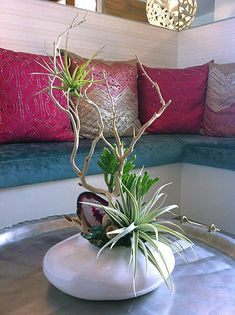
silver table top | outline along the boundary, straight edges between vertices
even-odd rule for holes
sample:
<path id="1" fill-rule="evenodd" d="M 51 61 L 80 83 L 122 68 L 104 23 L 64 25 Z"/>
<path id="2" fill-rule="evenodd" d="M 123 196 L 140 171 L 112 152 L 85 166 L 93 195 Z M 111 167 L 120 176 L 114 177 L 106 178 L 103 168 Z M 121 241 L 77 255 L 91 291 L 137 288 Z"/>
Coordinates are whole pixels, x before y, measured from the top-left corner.
<path id="1" fill-rule="evenodd" d="M 188 224 L 184 226 L 186 233 L 195 240 L 194 248 L 198 257 L 197 262 L 189 250 L 189 257 L 193 261 L 187 265 L 180 257 L 176 256 L 176 266 L 172 275 L 175 287 L 175 291 L 171 293 L 164 284 L 154 291 L 142 297 L 123 301 L 87 301 L 71 297 L 61 292 L 48 283 L 42 272 L 42 259 L 46 252 L 51 246 L 68 237 L 77 233 L 77 229 L 69 226 L 67 222 L 60 218 L 50 218 L 46 220 L 31 222 L 0 231 L 0 315 L 17 315 L 21 314 L 28 315 L 46 314 L 67 315 L 79 314 L 86 315 L 96 314 L 109 315 L 206 315 L 235 315 L 235 243 L 233 239 L 220 233 L 209 233 L 200 227 L 192 227 Z"/>

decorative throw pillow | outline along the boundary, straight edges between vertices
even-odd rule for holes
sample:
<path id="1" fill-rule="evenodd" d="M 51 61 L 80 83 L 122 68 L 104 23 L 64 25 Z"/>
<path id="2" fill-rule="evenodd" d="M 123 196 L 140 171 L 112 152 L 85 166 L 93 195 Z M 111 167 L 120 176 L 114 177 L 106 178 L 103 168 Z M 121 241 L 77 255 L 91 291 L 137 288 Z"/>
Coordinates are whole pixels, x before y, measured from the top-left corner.
<path id="1" fill-rule="evenodd" d="M 98 83 L 92 85 L 87 92 L 88 97 L 98 106 L 102 116 L 104 124 L 104 135 L 107 137 L 113 137 L 112 118 L 112 107 L 105 82 L 104 83 L 103 71 L 107 72 L 107 78 L 116 113 L 116 124 L 120 136 L 133 135 L 133 129 L 137 130 L 141 127 L 138 118 L 137 82 L 137 71 L 136 60 L 124 61 L 111 61 L 93 60 L 90 65 L 94 67 L 90 73 L 97 82 Z M 92 107 L 89 103 L 84 100 L 77 100 L 79 102 L 79 115 L 81 123 L 81 128 L 80 135 L 89 138 L 94 138 L 98 131 L 99 117 L 95 108 Z M 83 58 L 69 52 L 69 56 L 71 60 L 71 74 L 77 66 L 79 66 L 88 60 Z"/>
<path id="2" fill-rule="evenodd" d="M 235 63 L 229 64 L 215 64 L 210 64 L 207 93 L 206 98 L 206 103 L 204 115 L 203 120 L 203 127 L 202 132 L 208 135 L 213 136 L 218 136 L 235 137 Z"/>
<path id="3" fill-rule="evenodd" d="M 153 81 L 155 81 L 159 84 L 163 97 L 166 102 L 172 99 L 172 102 L 161 117 L 153 122 L 151 126 L 147 130 L 147 132 L 152 133 L 198 133 L 200 129 L 201 125 L 205 101 L 208 73 L 208 64 L 192 67 L 182 69 L 175 69 L 153 68 L 144 66 L 144 68 Z M 144 76 L 140 67 L 138 67 L 138 74 L 139 114 L 140 121 L 142 125 L 149 120 L 155 112 L 158 112 L 160 105 L 159 98 L 156 91 L 152 86 L 148 79 Z"/>
<path id="4" fill-rule="evenodd" d="M 0 124 L 0 143 L 22 142 L 33 141 L 71 141 L 73 136 L 69 120 L 66 114 L 61 112 L 55 105 L 46 92 L 38 93 L 48 86 L 48 79 L 47 75 L 38 75 L 33 73 L 44 73 L 47 71 L 38 63 L 50 62 L 50 58 L 46 56 L 42 56 L 38 55 L 12 51 L 4 49 L 0 49 L 0 111 L 1 115 Z M 66 100 L 58 90 L 55 93 L 62 106 L 66 106 Z"/>

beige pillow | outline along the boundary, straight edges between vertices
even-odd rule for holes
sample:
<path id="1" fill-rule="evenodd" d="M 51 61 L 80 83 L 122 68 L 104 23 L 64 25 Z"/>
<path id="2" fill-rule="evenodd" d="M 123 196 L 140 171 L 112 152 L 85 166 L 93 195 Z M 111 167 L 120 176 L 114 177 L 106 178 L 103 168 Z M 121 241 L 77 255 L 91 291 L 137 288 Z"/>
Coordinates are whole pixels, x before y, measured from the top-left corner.
<path id="1" fill-rule="evenodd" d="M 203 120 L 203 133 L 212 136 L 235 137 L 235 63 L 226 64 L 222 64 L 210 63 L 206 101 L 205 110 Z"/>
<path id="2" fill-rule="evenodd" d="M 124 61 L 111 61 L 93 60 L 91 65 L 95 65 L 91 72 L 94 79 L 100 81 L 97 83 L 92 85 L 87 94 L 90 99 L 97 104 L 100 110 L 104 124 L 104 133 L 105 137 L 113 137 L 112 118 L 112 105 L 109 98 L 107 88 L 104 81 L 103 75 L 103 71 L 107 72 L 108 81 L 115 108 L 116 116 L 116 124 L 120 136 L 128 136 L 133 134 L 133 129 L 137 130 L 141 127 L 138 118 L 137 80 L 137 64 L 136 60 Z M 84 100 L 77 100 L 79 103 L 79 114 L 81 125 L 80 135 L 87 138 L 94 138 L 99 130 L 98 127 L 99 117 L 96 110 L 87 102 Z M 72 73 L 76 66 L 84 63 L 87 60 L 70 52 L 69 55 L 71 62 L 71 71 Z"/>

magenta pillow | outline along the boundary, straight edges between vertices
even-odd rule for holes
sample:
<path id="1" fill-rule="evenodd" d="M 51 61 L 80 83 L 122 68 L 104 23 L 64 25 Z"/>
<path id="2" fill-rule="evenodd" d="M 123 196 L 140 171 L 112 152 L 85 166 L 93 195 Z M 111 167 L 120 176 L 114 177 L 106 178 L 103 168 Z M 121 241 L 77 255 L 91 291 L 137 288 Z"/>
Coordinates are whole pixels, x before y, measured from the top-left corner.
<path id="1" fill-rule="evenodd" d="M 0 111 L 1 115 L 0 126 L 0 143 L 22 142 L 33 141 L 69 141 L 73 140 L 73 136 L 69 120 L 66 114 L 60 111 L 55 105 L 46 92 L 41 93 L 36 95 L 36 93 L 48 86 L 48 77 L 45 75 L 37 75 L 32 73 L 44 73 L 47 71 L 38 63 L 50 62 L 50 57 L 20 52 L 19 53 L 4 49 L 0 49 Z M 66 100 L 60 91 L 55 93 L 62 106 L 66 107 Z"/>
<path id="2" fill-rule="evenodd" d="M 144 66 L 144 68 L 153 81 L 157 81 L 161 89 L 163 97 L 167 101 L 172 100 L 171 104 L 159 119 L 155 120 L 147 130 L 150 133 L 198 133 L 200 129 L 202 120 L 205 101 L 209 64 L 191 67 L 183 69 L 175 69 L 153 68 Z M 139 107 L 139 117 L 142 125 L 151 118 L 153 114 L 159 110 L 160 106 L 159 98 L 155 90 L 147 78 L 143 75 L 140 67 L 138 67 L 138 85 Z"/>
<path id="3" fill-rule="evenodd" d="M 235 137 L 235 63 L 230 64 L 210 64 L 210 67 L 208 81 L 208 86 L 206 98 L 206 103 L 204 115 L 203 120 L 203 124 L 202 133 L 212 136 Z"/>

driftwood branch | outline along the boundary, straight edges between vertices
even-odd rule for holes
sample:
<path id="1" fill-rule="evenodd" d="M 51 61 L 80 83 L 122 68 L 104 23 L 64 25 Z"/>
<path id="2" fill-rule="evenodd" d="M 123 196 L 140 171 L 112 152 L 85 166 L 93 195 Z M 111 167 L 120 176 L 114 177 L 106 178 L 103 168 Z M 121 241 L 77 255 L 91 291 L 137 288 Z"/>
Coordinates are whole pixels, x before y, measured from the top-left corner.
<path id="1" fill-rule="evenodd" d="M 118 196 L 120 192 L 120 180 L 122 176 L 124 166 L 128 157 L 132 152 L 135 145 L 145 131 L 156 119 L 162 115 L 166 108 L 170 105 L 171 101 L 166 103 L 161 93 L 159 85 L 149 77 L 137 56 L 138 61 L 143 73 L 150 82 L 157 93 L 159 97 L 161 106 L 158 112 L 153 115 L 150 120 L 143 125 L 138 131 L 133 130 L 133 136 L 129 147 L 124 151 L 123 145 L 117 129 L 116 120 L 115 104 L 110 89 L 108 81 L 107 73 L 103 72 L 104 80 L 107 90 L 110 103 L 112 106 L 112 124 L 113 134 L 116 142 L 117 148 L 114 147 L 113 144 L 106 139 L 104 133 L 104 124 L 102 115 L 99 107 L 88 95 L 89 90 L 94 81 L 93 77 L 88 85 L 83 89 L 79 91 L 81 98 L 88 102 L 96 111 L 98 115 L 98 126 L 99 130 L 94 140 L 92 141 L 89 152 L 85 159 L 82 169 L 77 166 L 75 159 L 79 148 L 80 124 L 79 113 L 78 108 L 79 104 L 79 100 L 74 101 L 73 94 L 70 88 L 66 91 L 64 91 L 64 94 L 67 99 L 67 104 L 66 108 L 60 105 L 54 94 L 54 89 L 57 89 L 54 85 L 55 80 L 59 77 L 61 71 L 66 69 L 63 63 L 59 48 L 61 40 L 64 36 L 68 34 L 70 30 L 85 22 L 85 18 L 76 24 L 77 15 L 69 27 L 61 34 L 59 35 L 57 40 L 54 44 L 53 69 L 51 71 L 49 77 L 49 94 L 57 107 L 68 115 L 71 122 L 74 136 L 74 140 L 73 149 L 70 157 L 70 161 L 76 173 L 80 179 L 80 185 L 92 192 L 106 196 L 108 200 L 114 201 Z M 119 164 L 117 172 L 115 175 L 115 188 L 112 193 L 105 189 L 92 186 L 86 181 L 86 177 L 90 164 L 90 162 L 94 154 L 96 146 L 99 140 L 102 140 L 115 156 Z M 58 66 L 58 61 L 59 59 L 60 65 Z"/>
<path id="2" fill-rule="evenodd" d="M 118 150 L 118 159 L 120 155 L 121 157 L 122 151 L 122 145 L 120 137 L 117 129 L 116 122 L 116 114 L 114 101 L 112 96 L 111 95 L 110 87 L 109 87 L 107 74 L 104 70 L 103 73 L 103 74 L 105 82 L 106 85 L 109 98 L 109 100 L 112 106 L 112 122 L 113 134 L 115 138 L 117 144 Z"/>
<path id="3" fill-rule="evenodd" d="M 79 145 L 79 131 L 76 130 L 80 130 L 80 121 L 79 117 L 74 113 L 76 112 L 72 112 L 70 107 L 69 102 L 70 101 L 68 95 L 66 95 L 67 99 L 67 108 L 62 107 L 54 95 L 54 85 L 53 85 L 56 78 L 55 74 L 54 77 L 49 79 L 50 82 L 49 87 L 49 94 L 54 103 L 61 111 L 66 113 L 69 117 L 71 122 L 74 136 L 74 140 L 73 149 L 70 157 L 70 161 L 74 169 L 78 176 L 82 175 L 81 174 L 81 171 L 75 162 L 75 159 Z"/>
<path id="4" fill-rule="evenodd" d="M 92 84 L 91 82 L 83 92 L 83 98 L 95 109 L 97 113 L 99 118 L 99 122 L 98 124 L 99 128 L 103 131 L 104 129 L 104 125 L 103 120 L 99 107 L 96 103 L 92 101 L 88 95 L 88 91 L 90 88 Z M 113 148 L 112 144 L 108 141 L 102 132 L 100 136 L 100 137 L 105 144 L 107 146 L 108 146 L 111 151 L 115 154 L 116 154 L 116 152 Z M 116 157 L 118 158 L 117 154 Z"/>
<path id="5" fill-rule="evenodd" d="M 153 88 L 155 88 L 157 93 L 159 97 L 160 102 L 164 108 L 168 107 L 170 105 L 171 101 L 170 99 L 167 103 L 166 103 L 163 97 L 159 86 L 157 82 L 153 81 L 151 78 L 147 73 L 144 68 L 138 56 L 136 56 L 138 63 L 140 66 L 143 73 L 150 82 L 151 83 Z M 155 120 L 157 118 L 156 116 Z"/>
<path id="6" fill-rule="evenodd" d="M 81 185 L 85 188 L 93 192 L 98 194 L 102 194 L 107 196 L 107 198 L 111 198 L 109 191 L 104 189 L 95 187 L 91 185 L 86 182 L 86 175 L 89 168 L 90 162 L 94 152 L 97 143 L 101 138 L 108 143 L 103 135 L 104 126 L 100 111 L 95 103 L 90 100 L 87 96 L 87 90 L 84 91 L 85 99 L 94 107 L 95 107 L 99 116 L 99 132 L 95 139 L 92 142 L 89 153 L 86 157 L 82 170 L 78 167 L 75 160 L 78 150 L 79 146 L 80 126 L 80 121 L 78 111 L 79 102 L 73 102 L 73 98 L 69 89 L 64 94 L 67 99 L 67 108 L 65 108 L 59 103 L 54 94 L 54 89 L 57 89 L 54 86 L 55 79 L 59 76 L 60 69 L 58 67 L 57 60 L 58 56 L 61 64 L 60 66 L 63 68 L 63 64 L 59 48 L 60 47 L 60 43 L 63 37 L 68 34 L 70 30 L 80 25 L 85 22 L 85 18 L 81 21 L 75 24 L 78 14 L 72 22 L 72 23 L 63 33 L 59 35 L 57 40 L 54 44 L 53 67 L 53 77 L 49 76 L 49 94 L 52 99 L 57 107 L 68 115 L 71 122 L 74 136 L 74 142 L 72 152 L 70 157 L 70 161 L 81 182 Z M 91 86 L 89 85 L 87 89 Z"/>

